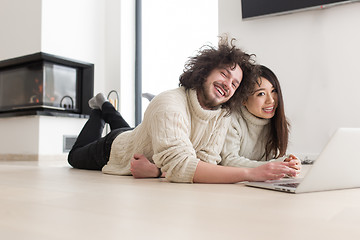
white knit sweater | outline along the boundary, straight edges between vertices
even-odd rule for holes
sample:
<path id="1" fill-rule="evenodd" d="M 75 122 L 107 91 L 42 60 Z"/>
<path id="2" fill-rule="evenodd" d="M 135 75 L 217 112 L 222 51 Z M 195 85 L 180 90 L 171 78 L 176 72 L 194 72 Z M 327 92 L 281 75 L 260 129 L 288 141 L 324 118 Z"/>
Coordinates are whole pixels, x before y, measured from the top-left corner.
<path id="1" fill-rule="evenodd" d="M 273 161 L 283 161 L 286 157 L 282 157 L 278 159 L 265 159 L 265 148 L 269 133 L 270 133 L 270 119 L 264 119 L 258 118 L 252 114 L 243 106 L 240 112 L 231 114 L 231 125 L 229 129 L 221 155 L 223 160 L 220 164 L 225 166 L 246 167 L 256 167 L 268 163 L 266 160 Z"/>
<path id="2" fill-rule="evenodd" d="M 225 116 L 227 112 L 223 109 L 211 110 L 204 110 L 199 104 L 195 90 L 186 90 L 182 87 L 176 89 L 164 92 L 156 96 L 150 103 L 145 112 L 143 121 L 132 131 L 125 132 L 116 137 L 112 145 L 109 162 L 103 167 L 102 171 L 107 174 L 126 175 L 130 175 L 130 160 L 134 153 L 138 153 L 143 154 L 166 174 L 166 178 L 170 181 L 177 182 L 193 182 L 193 177 L 199 160 L 217 165 L 221 161 L 220 154 L 230 122 L 230 117 Z"/>

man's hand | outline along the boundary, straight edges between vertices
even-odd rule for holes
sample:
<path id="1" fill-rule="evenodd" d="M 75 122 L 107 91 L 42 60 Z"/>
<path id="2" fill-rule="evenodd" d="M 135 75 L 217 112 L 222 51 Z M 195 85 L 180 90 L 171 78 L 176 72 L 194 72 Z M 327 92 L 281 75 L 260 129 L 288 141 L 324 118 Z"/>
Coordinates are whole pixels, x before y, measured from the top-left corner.
<path id="1" fill-rule="evenodd" d="M 157 168 L 155 164 L 151 163 L 144 155 L 140 154 L 134 154 L 133 158 L 131 160 L 131 166 L 130 170 L 134 178 L 154 178 L 158 177 L 160 173 L 160 169 Z"/>

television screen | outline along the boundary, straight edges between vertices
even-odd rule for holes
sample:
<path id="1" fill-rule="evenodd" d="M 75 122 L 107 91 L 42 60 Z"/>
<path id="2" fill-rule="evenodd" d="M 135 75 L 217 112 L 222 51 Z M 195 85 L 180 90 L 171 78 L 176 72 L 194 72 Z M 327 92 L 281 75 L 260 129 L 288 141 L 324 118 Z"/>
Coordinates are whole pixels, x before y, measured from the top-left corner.
<path id="1" fill-rule="evenodd" d="M 328 5 L 332 5 L 337 4 L 354 2 L 359 0 L 242 0 L 242 18 L 245 19 L 263 16 L 288 13 L 288 12 L 304 10 L 311 8 L 322 8 Z"/>

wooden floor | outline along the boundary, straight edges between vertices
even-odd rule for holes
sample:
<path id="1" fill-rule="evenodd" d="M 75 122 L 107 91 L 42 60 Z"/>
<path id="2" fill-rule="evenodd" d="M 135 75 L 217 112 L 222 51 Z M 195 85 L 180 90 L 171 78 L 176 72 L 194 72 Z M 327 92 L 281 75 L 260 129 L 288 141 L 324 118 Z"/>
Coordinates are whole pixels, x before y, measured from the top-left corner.
<path id="1" fill-rule="evenodd" d="M 213 239 L 360 239 L 360 231 L 358 227 L 360 223 L 360 189 L 345 190 L 295 195 L 246 187 L 242 184 L 181 184 L 169 183 L 162 179 L 135 179 L 128 177 L 106 175 L 96 171 L 76 170 L 68 166 L 66 162 L 50 161 L 13 162 L 0 161 L 0 239 L 34 239 L 38 240 L 65 239 Z"/>

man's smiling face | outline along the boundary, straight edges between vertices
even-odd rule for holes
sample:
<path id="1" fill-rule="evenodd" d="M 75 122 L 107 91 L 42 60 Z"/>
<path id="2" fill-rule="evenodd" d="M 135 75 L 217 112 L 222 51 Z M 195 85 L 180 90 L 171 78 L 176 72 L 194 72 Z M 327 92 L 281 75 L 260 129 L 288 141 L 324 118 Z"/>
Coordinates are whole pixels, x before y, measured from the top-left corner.
<path id="1" fill-rule="evenodd" d="M 211 71 L 209 75 L 204 83 L 202 88 L 197 92 L 199 102 L 202 107 L 209 110 L 218 108 L 222 104 L 228 101 L 233 95 L 240 84 L 243 76 L 243 71 L 237 64 L 234 68 L 230 67 L 217 68 Z"/>

